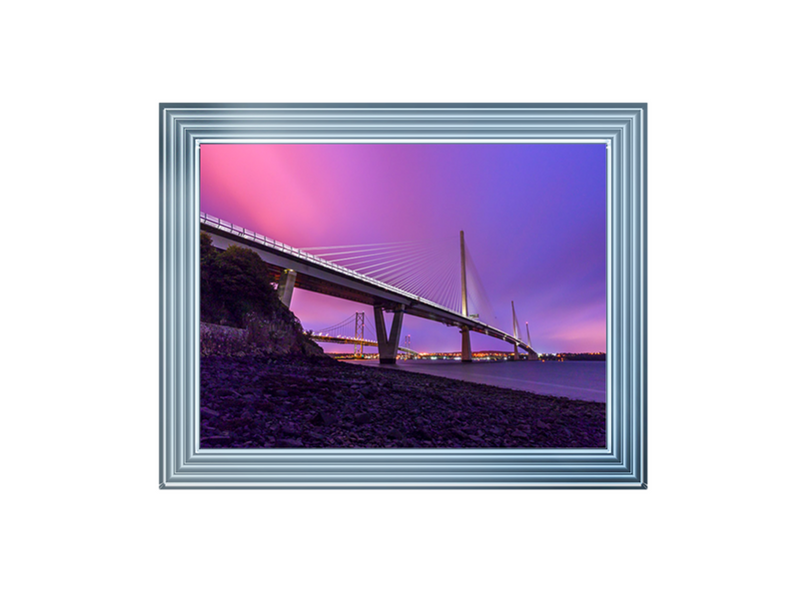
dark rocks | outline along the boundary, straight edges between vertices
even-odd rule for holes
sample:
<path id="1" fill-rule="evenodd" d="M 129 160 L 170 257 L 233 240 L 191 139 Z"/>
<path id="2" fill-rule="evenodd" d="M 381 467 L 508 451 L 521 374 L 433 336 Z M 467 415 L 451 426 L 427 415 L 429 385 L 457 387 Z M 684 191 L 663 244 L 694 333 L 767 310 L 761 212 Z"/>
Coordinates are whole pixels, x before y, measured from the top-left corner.
<path id="1" fill-rule="evenodd" d="M 433 433 L 426 429 L 416 429 L 410 433 L 411 437 L 412 437 L 418 440 L 433 440 Z"/>
<path id="2" fill-rule="evenodd" d="M 299 439 L 280 439 L 276 441 L 276 448 L 296 448 L 303 447 L 303 442 Z"/>
<path id="3" fill-rule="evenodd" d="M 232 438 L 229 436 L 210 436 L 205 438 L 201 438 L 202 447 L 218 447 L 227 445 L 232 442 Z"/>
<path id="4" fill-rule="evenodd" d="M 206 448 L 413 448 L 598 448 L 606 446 L 606 405 L 576 401 L 394 370 L 352 365 L 319 358 L 246 356 L 242 357 L 202 356 L 201 361 L 201 447 Z"/>
<path id="5" fill-rule="evenodd" d="M 204 418 L 208 419 L 210 418 L 219 417 L 220 413 L 216 411 L 203 406 L 200 409 L 200 415 L 202 419 Z"/>
<path id="6" fill-rule="evenodd" d="M 314 425 L 321 426 L 329 426 L 334 424 L 338 422 L 338 417 L 333 414 L 326 412 L 318 411 L 311 420 L 310 423 Z"/>
<path id="7" fill-rule="evenodd" d="M 392 380 L 384 382 L 384 387 L 387 391 L 392 392 L 404 392 L 404 387 L 397 383 Z"/>
<path id="8" fill-rule="evenodd" d="M 355 425 L 363 425 L 371 421 L 371 414 L 366 412 L 367 413 L 360 413 L 355 415 L 354 420 Z"/>

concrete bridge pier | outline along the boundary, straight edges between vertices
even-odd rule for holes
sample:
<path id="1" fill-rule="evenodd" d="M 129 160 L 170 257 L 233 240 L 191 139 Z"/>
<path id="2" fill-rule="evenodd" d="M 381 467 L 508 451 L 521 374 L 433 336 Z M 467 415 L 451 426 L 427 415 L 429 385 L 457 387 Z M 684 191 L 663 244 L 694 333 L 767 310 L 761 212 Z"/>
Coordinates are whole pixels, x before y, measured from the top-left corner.
<path id="1" fill-rule="evenodd" d="M 393 309 L 393 318 L 391 327 L 390 336 L 387 333 L 382 305 L 374 305 L 375 327 L 378 343 L 380 364 L 395 364 L 398 349 L 402 323 L 404 313 L 402 305 Z"/>
<path id="2" fill-rule="evenodd" d="M 290 306 L 292 295 L 294 289 L 297 273 L 291 269 L 284 269 L 280 278 L 277 291 L 280 300 L 286 307 Z"/>
<path id="3" fill-rule="evenodd" d="M 472 362 L 472 356 L 470 336 L 470 329 L 465 326 L 461 327 L 462 341 L 461 362 Z"/>

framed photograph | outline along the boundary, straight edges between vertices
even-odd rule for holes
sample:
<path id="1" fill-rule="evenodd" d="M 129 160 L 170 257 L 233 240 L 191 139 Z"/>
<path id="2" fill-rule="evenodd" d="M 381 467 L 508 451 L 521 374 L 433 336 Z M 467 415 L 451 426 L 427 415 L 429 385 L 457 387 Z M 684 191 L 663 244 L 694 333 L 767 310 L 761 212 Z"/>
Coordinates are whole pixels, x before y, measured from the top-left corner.
<path id="1" fill-rule="evenodd" d="M 164 104 L 160 109 L 160 488 L 646 488 L 646 104 Z"/>

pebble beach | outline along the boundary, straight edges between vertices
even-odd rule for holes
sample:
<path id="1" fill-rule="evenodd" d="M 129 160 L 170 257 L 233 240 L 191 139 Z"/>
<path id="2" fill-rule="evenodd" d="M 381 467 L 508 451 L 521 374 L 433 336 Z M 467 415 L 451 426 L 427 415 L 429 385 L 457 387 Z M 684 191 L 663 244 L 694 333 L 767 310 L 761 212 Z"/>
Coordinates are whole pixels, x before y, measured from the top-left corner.
<path id="1" fill-rule="evenodd" d="M 282 449 L 311 448 L 599 448 L 606 446 L 606 405 L 537 394 L 428 375 L 341 363 L 325 356 L 268 356 L 247 354 L 238 356 L 202 356 L 200 366 L 200 448 L 231 448 Z"/>

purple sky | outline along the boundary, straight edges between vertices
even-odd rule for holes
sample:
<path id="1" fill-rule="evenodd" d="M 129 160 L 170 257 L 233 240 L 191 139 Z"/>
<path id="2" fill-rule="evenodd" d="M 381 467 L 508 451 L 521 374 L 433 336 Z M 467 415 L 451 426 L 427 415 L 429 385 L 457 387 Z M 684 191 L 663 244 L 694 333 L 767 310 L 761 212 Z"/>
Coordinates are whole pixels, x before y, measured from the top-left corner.
<path id="1" fill-rule="evenodd" d="M 441 238 L 465 231 L 466 242 L 494 309 L 497 324 L 512 333 L 510 300 L 514 301 L 524 340 L 525 321 L 529 322 L 533 347 L 540 352 L 605 351 L 606 286 L 606 145 L 596 144 L 224 144 L 201 146 L 200 210 L 298 248 Z M 296 289 L 291 307 L 307 329 L 318 330 L 337 323 L 356 311 L 365 311 L 367 323 L 374 320 L 371 307 Z M 460 351 L 460 331 L 432 321 L 405 316 L 402 337 L 411 334 L 411 346 L 418 351 Z M 509 350 L 511 345 L 473 332 L 472 350 Z M 326 349 L 347 351 L 345 345 Z"/>

